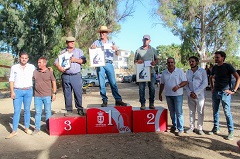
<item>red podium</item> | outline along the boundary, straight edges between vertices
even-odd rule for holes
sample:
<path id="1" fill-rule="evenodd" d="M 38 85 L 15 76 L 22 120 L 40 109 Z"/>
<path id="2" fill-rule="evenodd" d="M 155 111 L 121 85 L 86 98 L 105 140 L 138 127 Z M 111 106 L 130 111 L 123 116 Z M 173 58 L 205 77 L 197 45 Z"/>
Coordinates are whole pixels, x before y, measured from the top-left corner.
<path id="1" fill-rule="evenodd" d="M 86 134 L 86 116 L 80 116 L 76 114 L 74 114 L 71 116 L 67 116 L 67 117 L 62 113 L 52 115 L 49 119 L 49 123 L 50 129 L 49 127 L 50 135 L 51 136 L 56 136 L 67 135 L 71 135 Z"/>
<path id="2" fill-rule="evenodd" d="M 133 131 L 134 133 L 141 132 L 162 132 L 167 131 L 167 109 L 166 109 L 162 107 L 156 107 L 156 109 L 152 110 L 153 109 L 140 110 L 140 108 L 133 108 Z"/>
<path id="3" fill-rule="evenodd" d="M 88 108 L 87 111 L 87 133 L 90 134 L 94 134 L 113 133 L 124 133 L 131 132 L 132 130 L 132 107 L 130 106 L 116 106 L 114 107 L 106 107 Z"/>

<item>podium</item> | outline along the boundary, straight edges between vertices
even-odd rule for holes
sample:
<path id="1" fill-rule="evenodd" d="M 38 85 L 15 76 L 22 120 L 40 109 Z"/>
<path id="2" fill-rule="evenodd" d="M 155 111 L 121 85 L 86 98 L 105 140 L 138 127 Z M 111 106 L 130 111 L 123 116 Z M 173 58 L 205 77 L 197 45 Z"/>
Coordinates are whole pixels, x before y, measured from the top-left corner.
<path id="1" fill-rule="evenodd" d="M 69 135 L 73 135 L 86 134 L 86 116 L 80 116 L 76 114 L 74 114 L 71 116 L 64 116 L 64 113 L 59 113 L 52 115 L 49 119 L 49 128 L 50 136 L 54 136 Z"/>
<path id="2" fill-rule="evenodd" d="M 130 106 L 110 106 L 106 107 L 96 107 L 88 108 L 87 111 L 87 133 L 90 134 L 94 134 L 113 133 L 123 133 L 132 132 L 132 107 Z"/>
<path id="3" fill-rule="evenodd" d="M 133 131 L 134 133 L 143 132 L 162 132 L 167 131 L 167 118 L 168 120 L 167 113 L 167 109 L 166 109 L 162 107 L 156 107 L 156 109 L 152 109 L 140 110 L 140 108 L 133 108 Z"/>

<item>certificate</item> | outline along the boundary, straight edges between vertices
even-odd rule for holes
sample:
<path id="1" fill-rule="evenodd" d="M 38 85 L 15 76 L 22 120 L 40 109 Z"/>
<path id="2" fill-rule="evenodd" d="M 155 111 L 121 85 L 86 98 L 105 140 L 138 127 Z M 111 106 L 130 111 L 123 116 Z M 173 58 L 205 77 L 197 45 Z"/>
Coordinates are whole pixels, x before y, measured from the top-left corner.
<path id="1" fill-rule="evenodd" d="M 105 66 L 105 54 L 103 50 L 101 49 L 103 48 L 98 48 L 94 49 L 89 49 L 90 65 L 90 67 L 96 67 Z"/>
<path id="2" fill-rule="evenodd" d="M 64 53 L 59 55 L 58 57 L 59 65 L 65 69 L 69 69 L 71 66 L 71 58 L 73 54 L 68 52 L 66 52 Z"/>
<path id="3" fill-rule="evenodd" d="M 145 67 L 144 64 L 144 63 L 140 64 L 136 64 L 137 71 L 136 76 L 136 81 L 139 82 L 147 82 L 151 81 L 151 67 L 149 66 Z"/>

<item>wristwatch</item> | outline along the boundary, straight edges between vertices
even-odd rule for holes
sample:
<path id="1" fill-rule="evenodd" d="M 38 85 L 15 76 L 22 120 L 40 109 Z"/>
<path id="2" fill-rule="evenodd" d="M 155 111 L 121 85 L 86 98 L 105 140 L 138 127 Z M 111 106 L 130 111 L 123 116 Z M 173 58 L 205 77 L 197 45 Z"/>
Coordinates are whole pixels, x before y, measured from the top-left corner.
<path id="1" fill-rule="evenodd" d="M 231 91 L 235 93 L 236 92 L 233 88 Z"/>
<path id="2" fill-rule="evenodd" d="M 55 92 L 52 94 L 56 95 L 58 93 Z"/>

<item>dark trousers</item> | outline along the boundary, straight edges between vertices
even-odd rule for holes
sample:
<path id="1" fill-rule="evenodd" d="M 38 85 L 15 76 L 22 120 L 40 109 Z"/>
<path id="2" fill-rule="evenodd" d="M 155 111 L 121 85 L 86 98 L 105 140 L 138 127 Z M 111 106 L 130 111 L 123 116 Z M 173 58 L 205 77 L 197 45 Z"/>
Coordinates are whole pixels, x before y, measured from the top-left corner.
<path id="1" fill-rule="evenodd" d="M 62 84 L 63 90 L 65 101 L 65 107 L 67 111 L 72 111 L 73 107 L 72 106 L 72 90 L 74 94 L 75 107 L 78 109 L 83 109 L 82 104 L 82 75 L 79 73 L 76 74 L 70 75 L 66 74 L 62 74 Z"/>

